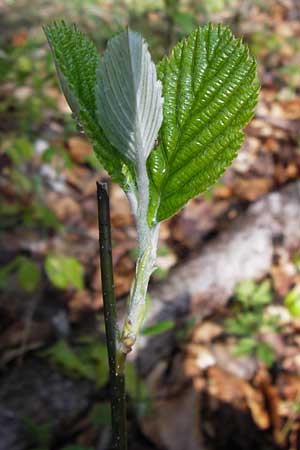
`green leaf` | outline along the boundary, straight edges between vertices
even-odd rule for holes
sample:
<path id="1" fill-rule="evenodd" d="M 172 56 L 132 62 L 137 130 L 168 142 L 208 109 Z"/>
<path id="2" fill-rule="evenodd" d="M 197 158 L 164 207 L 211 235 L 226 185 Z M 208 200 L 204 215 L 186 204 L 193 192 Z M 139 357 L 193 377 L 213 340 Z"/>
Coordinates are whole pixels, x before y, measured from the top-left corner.
<path id="1" fill-rule="evenodd" d="M 20 285 L 24 291 L 30 293 L 34 292 L 40 280 L 40 270 L 38 265 L 33 261 L 25 257 L 20 260 L 20 264 L 18 270 L 18 280 Z"/>
<path id="2" fill-rule="evenodd" d="M 81 361 L 87 364 L 92 364 L 94 368 L 95 374 L 95 380 L 98 387 L 100 387 L 106 384 L 109 378 L 109 367 L 107 363 L 107 350 L 105 345 L 95 339 L 90 341 L 87 339 L 86 341 L 82 340 L 81 341 L 83 344 L 78 353 L 79 358 L 80 357 Z"/>
<path id="3" fill-rule="evenodd" d="M 124 173 L 133 173 L 130 161 L 113 147 L 104 134 L 98 122 L 96 114 L 95 89 L 96 81 L 96 70 L 99 63 L 99 57 L 95 46 L 90 40 L 73 25 L 68 25 L 63 22 L 59 22 L 45 27 L 44 30 L 51 48 L 55 62 L 62 89 L 71 108 L 75 116 L 91 141 L 101 164 L 110 174 L 115 181 L 120 183 L 125 189 L 127 185 L 127 179 Z"/>
<path id="4" fill-rule="evenodd" d="M 31 260 L 30 258 L 20 255 L 15 258 L 9 263 L 0 269 L 0 289 L 5 288 L 9 277 L 12 272 L 16 270 L 17 278 L 18 282 L 21 288 L 26 292 L 31 293 L 35 291 L 40 280 L 40 270 L 38 264 Z"/>
<path id="5" fill-rule="evenodd" d="M 275 355 L 274 351 L 272 347 L 269 343 L 263 342 L 259 342 L 256 349 L 256 356 L 262 361 L 269 367 L 272 365 L 275 360 Z"/>
<path id="6" fill-rule="evenodd" d="M 243 325 L 238 319 L 232 318 L 227 318 L 224 322 L 225 331 L 230 334 L 240 335 L 244 335 L 245 333 L 245 329 Z"/>
<path id="7" fill-rule="evenodd" d="M 19 165 L 24 162 L 28 160 L 33 156 L 34 150 L 32 145 L 27 139 L 23 138 L 18 138 L 14 143 L 14 145 L 10 148 L 9 148 L 7 152 L 10 157 L 15 165 Z"/>
<path id="8" fill-rule="evenodd" d="M 252 296 L 254 295 L 256 288 L 257 290 L 257 285 L 254 281 L 250 280 L 245 280 L 241 282 L 236 286 L 235 291 L 236 300 L 243 304 L 245 306 L 250 306 Z"/>
<path id="9" fill-rule="evenodd" d="M 151 326 L 145 327 L 147 328 L 142 329 L 141 334 L 145 336 L 157 335 L 173 328 L 174 326 L 174 321 L 170 320 L 166 320 L 157 323 Z"/>
<path id="10" fill-rule="evenodd" d="M 59 255 L 48 255 L 45 262 L 45 269 L 48 276 L 50 280 L 56 287 L 61 289 L 65 289 L 72 286 L 78 289 L 84 289 L 84 270 L 80 262 L 76 258 Z"/>
<path id="11" fill-rule="evenodd" d="M 174 20 L 177 26 L 180 30 L 182 34 L 186 34 L 191 32 L 195 26 L 196 19 L 195 15 L 191 12 L 185 12 L 179 11 L 174 14 Z"/>
<path id="12" fill-rule="evenodd" d="M 12 260 L 12 261 L 0 268 L 0 289 L 5 289 L 7 284 L 10 273 L 17 268 L 18 268 L 20 263 L 23 258 L 22 256 L 17 256 L 17 257 Z"/>
<path id="13" fill-rule="evenodd" d="M 289 311 L 292 316 L 296 317 L 300 317 L 300 288 L 296 286 L 285 296 L 284 302 Z"/>
<path id="14" fill-rule="evenodd" d="M 250 337 L 246 337 L 241 339 L 237 342 L 236 347 L 234 353 L 235 356 L 241 356 L 253 353 L 257 346 L 257 340 L 254 338 Z"/>
<path id="15" fill-rule="evenodd" d="M 59 340 L 58 342 L 44 352 L 44 355 L 50 358 L 51 361 L 61 367 L 67 372 L 74 376 L 78 376 L 93 380 L 95 379 L 95 371 L 93 365 L 90 363 L 82 360 L 64 340 Z"/>
<path id="16" fill-rule="evenodd" d="M 272 298 L 271 285 L 270 280 L 265 280 L 265 281 L 259 284 L 256 289 L 253 295 L 252 299 L 253 305 L 257 306 L 261 306 L 269 304 L 272 300 Z"/>
<path id="17" fill-rule="evenodd" d="M 59 231 L 63 226 L 58 220 L 56 216 L 53 211 L 49 209 L 46 205 L 38 202 L 35 202 L 28 211 L 25 215 L 24 222 L 28 219 L 30 224 L 33 223 L 38 223 L 42 225 L 47 228 L 52 228 Z"/>
<path id="18" fill-rule="evenodd" d="M 133 363 L 127 361 L 125 365 L 126 392 L 130 395 L 134 402 L 136 411 L 140 417 L 145 414 L 149 408 L 150 404 L 150 397 L 148 389 L 146 385 L 140 377 L 139 377 L 137 372 Z"/>
<path id="19" fill-rule="evenodd" d="M 163 84 L 163 124 L 159 134 L 160 146 L 151 153 L 148 162 L 148 172 L 151 180 L 150 189 L 151 200 L 148 212 L 149 223 L 156 223 L 171 216 L 184 206 L 187 201 L 207 189 L 216 182 L 236 155 L 245 136 L 241 130 L 250 121 L 257 101 L 258 87 L 255 82 L 256 72 L 256 62 L 249 55 L 247 46 L 239 39 L 234 38 L 228 27 L 207 25 L 196 29 L 187 39 L 180 42 L 175 46 L 169 59 L 164 58 L 158 68 L 158 75 Z"/>

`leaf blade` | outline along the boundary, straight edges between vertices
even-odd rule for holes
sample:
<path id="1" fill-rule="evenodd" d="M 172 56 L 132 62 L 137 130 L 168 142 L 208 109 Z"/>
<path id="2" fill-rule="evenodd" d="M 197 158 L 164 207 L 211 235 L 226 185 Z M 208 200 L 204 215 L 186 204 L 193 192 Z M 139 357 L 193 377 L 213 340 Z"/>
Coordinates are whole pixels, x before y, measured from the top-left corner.
<path id="1" fill-rule="evenodd" d="M 164 121 L 159 134 L 160 145 L 149 157 L 148 170 L 151 181 L 150 189 L 151 203 L 148 213 L 149 222 L 158 222 L 171 216 L 184 206 L 187 201 L 204 191 L 217 181 L 235 156 L 245 136 L 241 130 L 251 118 L 257 101 L 258 88 L 254 82 L 256 75 L 256 63 L 249 55 L 247 47 L 240 40 L 233 37 L 229 27 L 207 25 L 196 29 L 187 39 L 176 45 L 169 59 L 165 59 L 159 64 L 158 73 L 163 85 L 164 107 L 163 105 Z"/>
<path id="2" fill-rule="evenodd" d="M 125 190 L 128 183 L 127 178 L 123 173 L 128 173 L 132 176 L 133 170 L 129 161 L 119 152 L 113 146 L 105 136 L 98 122 L 96 115 L 95 89 L 96 79 L 96 70 L 99 63 L 99 57 L 95 45 L 80 31 L 73 25 L 66 24 L 62 21 L 48 25 L 43 28 L 52 51 L 62 90 L 77 120 L 83 128 L 85 133 L 92 143 L 95 152 L 101 164 L 109 173 L 114 181 L 118 182 L 123 186 Z"/>
<path id="3" fill-rule="evenodd" d="M 140 158 L 146 160 L 153 146 L 162 122 L 162 86 L 156 75 L 156 69 L 149 52 L 148 47 L 141 35 L 128 29 L 109 41 L 108 45 L 97 71 L 96 101 L 97 107 L 97 117 L 107 137 L 119 151 L 134 163 Z"/>

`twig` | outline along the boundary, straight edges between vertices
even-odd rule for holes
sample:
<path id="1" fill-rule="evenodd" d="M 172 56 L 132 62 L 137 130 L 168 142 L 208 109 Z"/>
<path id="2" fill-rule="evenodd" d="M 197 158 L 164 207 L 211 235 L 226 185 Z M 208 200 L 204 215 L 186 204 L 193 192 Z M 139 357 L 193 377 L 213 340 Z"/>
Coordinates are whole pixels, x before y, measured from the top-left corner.
<path id="1" fill-rule="evenodd" d="M 111 400 L 112 428 L 113 446 L 113 450 L 127 450 L 126 402 L 125 386 L 124 367 L 125 358 L 123 354 L 119 352 L 118 348 L 119 332 L 117 324 L 116 311 L 116 304 L 114 288 L 111 235 L 109 197 L 106 183 L 101 183 L 97 182 L 97 195 L 99 226 L 100 259 L 101 269 L 102 288 L 104 308 L 104 314 L 110 376 Z"/>

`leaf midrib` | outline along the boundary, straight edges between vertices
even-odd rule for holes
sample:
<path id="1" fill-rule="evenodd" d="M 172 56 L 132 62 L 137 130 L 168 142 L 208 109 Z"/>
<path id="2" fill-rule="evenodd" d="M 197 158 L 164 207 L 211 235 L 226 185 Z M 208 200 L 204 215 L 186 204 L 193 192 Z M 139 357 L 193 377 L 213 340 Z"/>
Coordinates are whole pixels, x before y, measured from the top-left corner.
<path id="1" fill-rule="evenodd" d="M 228 123 L 228 128 L 231 126 L 231 132 L 239 131 L 240 129 L 239 125 L 235 126 L 237 127 L 232 127 L 231 124 L 242 109 L 245 108 L 245 103 L 248 103 L 251 99 L 255 92 L 256 91 L 252 90 L 250 92 L 249 90 L 249 95 L 246 100 L 241 106 L 238 110 L 236 114 L 231 118 L 229 124 Z M 210 146 L 223 134 L 223 130 L 215 136 L 214 135 L 213 139 L 205 145 Z M 174 190 L 170 193 L 164 196 L 162 195 L 160 196 L 164 198 L 164 200 L 170 197 L 176 193 L 174 192 L 176 192 L 182 188 L 178 188 L 177 190 Z M 172 176 L 182 169 L 182 167 L 178 169 L 176 169 L 176 170 L 172 175 Z M 192 160 L 196 158 L 197 156 L 198 155 L 193 155 Z M 194 176 L 198 175 L 196 172 Z M 242 131 L 239 132 L 243 133 Z"/>
<path id="2" fill-rule="evenodd" d="M 203 133 L 203 132 L 207 126 L 208 122 L 210 122 L 216 119 L 224 110 L 225 109 L 227 109 L 228 105 L 234 96 L 242 89 L 241 84 L 243 81 L 242 79 L 241 82 L 236 85 L 236 88 L 227 98 L 228 101 L 219 108 L 207 121 L 203 123 L 197 132 L 197 133 L 193 134 L 188 140 L 184 141 L 184 144 L 191 145 L 193 141 L 194 141 L 196 137 Z M 195 157 L 193 156 L 188 156 L 190 157 L 185 160 L 184 160 L 180 166 L 176 168 L 174 172 L 172 172 L 172 177 L 178 172 L 186 165 L 187 161 Z M 220 87 L 220 88 L 212 98 L 211 100 L 212 102 L 214 98 L 222 87 Z M 250 66 L 247 72 L 247 76 L 249 73 L 252 69 L 252 66 Z M 171 168 L 174 162 L 174 158 L 172 161 Z M 170 176 L 169 174 L 168 178 L 168 180 Z M 207 143 L 204 145 L 208 145 Z M 206 105 L 203 106 L 207 106 L 207 103 Z M 221 134 L 217 135 L 218 136 Z"/>
<path id="3" fill-rule="evenodd" d="M 160 187 L 160 200 L 163 196 L 164 188 L 169 178 L 170 173 L 174 162 L 176 153 L 180 144 L 182 135 L 186 127 L 188 121 L 190 120 L 194 107 L 192 107 L 181 128 L 178 126 L 177 115 L 176 111 L 176 119 L 177 129 L 179 128 L 178 134 L 175 147 L 172 153 L 172 158 L 167 158 L 168 166 L 168 172 L 163 178 Z M 208 65 L 206 66 L 203 78 L 202 85 L 199 89 L 192 103 L 195 105 L 197 97 L 200 96 L 203 91 L 204 86 L 208 84 L 216 75 L 215 73 L 210 79 L 206 78 L 205 74 L 209 68 L 209 63 L 213 59 L 208 60 Z M 235 69 L 240 63 L 243 58 L 247 58 L 247 56 L 243 51 L 235 64 L 226 77 L 226 81 Z M 228 45 L 232 39 L 231 35 L 223 46 L 219 47 L 219 51 L 222 52 Z M 216 91 L 214 95 L 208 101 L 209 104 L 212 101 L 222 88 L 221 85 Z M 226 58 L 218 67 L 218 71 L 228 62 Z M 218 47 L 216 45 L 213 55 L 215 55 Z M 180 63 L 181 63 L 183 52 L 183 46 L 181 52 L 181 58 Z M 194 47 L 193 56 L 195 53 L 196 46 Z M 251 65 L 247 73 L 251 70 L 252 66 Z M 220 110 L 219 109 L 215 115 L 219 114 Z M 201 128 L 207 125 L 207 121 L 205 125 L 204 123 Z M 192 67 L 192 73 L 194 73 L 194 67 Z M 238 48 L 239 44 L 237 41 L 236 45 Z M 164 140 L 162 140 L 163 148 L 164 146 Z M 234 46 L 233 51 L 237 48 Z M 164 155 L 166 152 L 164 149 Z M 208 54 L 208 50 L 206 53 Z"/>

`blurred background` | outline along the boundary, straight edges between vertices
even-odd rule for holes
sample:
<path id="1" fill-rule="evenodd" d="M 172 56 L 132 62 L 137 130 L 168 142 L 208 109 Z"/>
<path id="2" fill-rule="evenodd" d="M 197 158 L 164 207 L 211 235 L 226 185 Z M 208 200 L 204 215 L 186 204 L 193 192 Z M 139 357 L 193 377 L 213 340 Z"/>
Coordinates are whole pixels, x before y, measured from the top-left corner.
<path id="1" fill-rule="evenodd" d="M 53 62 L 41 27 L 52 20 L 61 18 L 74 22 L 94 40 L 101 54 L 108 39 L 128 24 L 146 37 L 155 62 L 196 26 L 208 22 L 227 24 L 246 41 L 257 60 L 262 89 L 255 117 L 246 130 L 247 137 L 238 157 L 219 183 L 204 195 L 193 200 L 178 215 L 162 224 L 157 269 L 152 278 L 150 290 L 152 305 L 137 348 L 127 364 L 127 383 L 130 450 L 251 450 L 300 449 L 300 48 L 300 2 L 296 0 L 122 0 L 118 1 L 102 0 L 0 0 L 0 115 L 1 145 L 0 264 L 0 450 L 106 450 L 109 446 L 109 396 L 98 251 L 98 236 L 95 182 L 108 177 L 95 158 L 89 143 L 77 129 L 58 86 Z M 133 276 L 136 254 L 136 232 L 126 198 L 118 186 L 110 185 L 115 282 L 121 318 Z"/>

